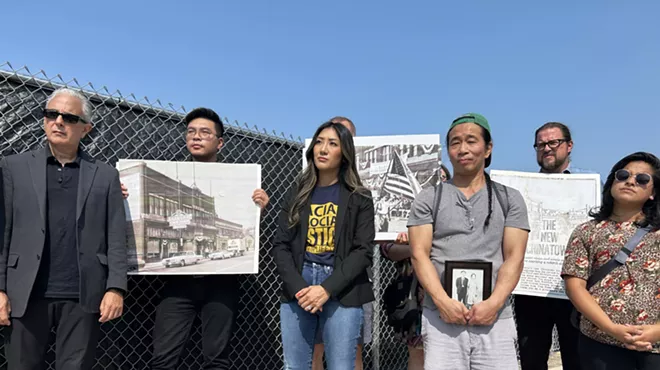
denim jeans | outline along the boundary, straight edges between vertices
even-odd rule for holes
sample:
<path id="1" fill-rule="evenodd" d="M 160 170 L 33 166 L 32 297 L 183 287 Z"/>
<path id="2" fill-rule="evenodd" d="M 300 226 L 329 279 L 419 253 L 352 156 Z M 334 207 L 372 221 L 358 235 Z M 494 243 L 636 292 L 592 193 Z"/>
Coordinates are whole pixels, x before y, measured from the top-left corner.
<path id="1" fill-rule="evenodd" d="M 338 370 L 353 369 L 356 356 L 356 348 L 361 331 L 363 311 L 362 307 L 348 307 L 342 306 L 337 299 L 330 299 L 323 306 L 323 311 L 312 314 L 307 312 L 294 301 L 281 304 L 280 316 L 284 356 L 284 370 L 311 370 L 313 350 L 317 328 L 323 327 L 323 341 L 325 345 L 326 360 L 329 370 Z M 308 262 L 304 262 L 302 276 L 309 285 L 319 285 L 333 272 L 333 267 Z"/>

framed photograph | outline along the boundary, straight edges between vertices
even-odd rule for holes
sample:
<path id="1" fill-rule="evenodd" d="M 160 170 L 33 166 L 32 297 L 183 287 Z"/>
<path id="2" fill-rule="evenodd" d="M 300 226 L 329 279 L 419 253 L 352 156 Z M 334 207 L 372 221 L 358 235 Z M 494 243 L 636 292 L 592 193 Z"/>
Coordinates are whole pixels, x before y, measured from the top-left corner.
<path id="1" fill-rule="evenodd" d="M 462 303 L 469 309 L 475 304 L 487 299 L 490 296 L 492 288 L 492 262 L 452 261 L 445 261 L 445 289 L 448 295 L 454 299 Z"/>

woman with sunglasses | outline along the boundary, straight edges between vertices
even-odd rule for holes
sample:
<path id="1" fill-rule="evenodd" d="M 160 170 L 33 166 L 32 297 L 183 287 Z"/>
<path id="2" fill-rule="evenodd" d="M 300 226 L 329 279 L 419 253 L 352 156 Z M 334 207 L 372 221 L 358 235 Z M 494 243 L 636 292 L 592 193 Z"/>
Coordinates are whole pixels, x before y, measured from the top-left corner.
<path id="1" fill-rule="evenodd" d="M 272 253 L 283 283 L 280 317 L 284 357 L 284 368 L 288 370 L 310 370 L 312 363 L 312 356 L 317 328 L 321 328 L 328 370 L 353 369 L 363 318 L 363 304 L 373 301 L 374 297 L 371 284 L 367 275 L 367 268 L 371 265 L 375 234 L 373 201 L 370 192 L 362 185 L 355 163 L 355 150 L 351 132 L 340 123 L 326 122 L 318 128 L 306 153 L 307 166 L 292 189 L 281 210 L 279 224 Z"/>
<path id="2" fill-rule="evenodd" d="M 597 370 L 613 369 L 640 370 L 660 369 L 660 230 L 660 203 L 657 198 L 660 194 L 660 160 L 651 153 L 638 152 L 624 158 L 614 165 L 604 186 L 601 207 L 589 214 L 594 219 L 577 227 L 568 242 L 561 276 L 565 280 L 567 294 L 576 308 L 582 315 L 579 325 L 582 335 L 579 341 L 580 360 L 584 369 Z M 595 272 L 607 264 L 642 227 L 649 230 L 636 245 L 623 264 L 613 264 L 614 268 L 587 290 L 587 281 L 593 276 L 602 275 Z"/>

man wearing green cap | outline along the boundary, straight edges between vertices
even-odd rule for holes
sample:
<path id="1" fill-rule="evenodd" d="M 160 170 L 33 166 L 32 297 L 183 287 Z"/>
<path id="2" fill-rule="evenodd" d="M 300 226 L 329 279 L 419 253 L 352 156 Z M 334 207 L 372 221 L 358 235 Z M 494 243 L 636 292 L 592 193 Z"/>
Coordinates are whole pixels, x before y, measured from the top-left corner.
<path id="1" fill-rule="evenodd" d="M 452 122 L 445 140 L 454 172 L 451 180 L 436 187 L 423 190 L 415 199 L 408 222 L 413 267 L 426 293 L 422 320 L 425 352 L 425 369 L 518 369 L 515 345 L 516 330 L 509 298 L 521 275 L 529 228 L 526 204 L 517 190 L 492 181 L 484 169 L 491 164 L 493 146 L 490 127 L 485 117 L 474 112 L 459 117 Z M 451 286 L 463 269 L 483 278 L 471 279 L 468 284 L 474 284 L 484 295 L 477 297 L 470 309 L 457 300 L 457 290 Z M 463 263 L 460 269 L 451 266 L 457 262 Z"/>

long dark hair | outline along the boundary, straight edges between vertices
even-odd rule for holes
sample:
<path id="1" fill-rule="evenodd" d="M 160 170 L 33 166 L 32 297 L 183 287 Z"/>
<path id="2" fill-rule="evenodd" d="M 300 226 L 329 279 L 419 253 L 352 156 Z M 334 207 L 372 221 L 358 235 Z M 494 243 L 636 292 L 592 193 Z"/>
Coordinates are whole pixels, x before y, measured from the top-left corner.
<path id="1" fill-rule="evenodd" d="M 320 133 L 327 128 L 333 128 L 339 137 L 342 156 L 338 177 L 341 184 L 346 187 L 352 192 L 359 192 L 366 195 L 369 191 L 362 184 L 358 172 L 355 160 L 355 149 L 352 134 L 346 127 L 339 123 L 329 121 L 318 127 L 305 154 L 307 166 L 297 179 L 297 192 L 289 210 L 288 220 L 290 229 L 295 226 L 300 222 L 300 212 L 310 198 L 313 191 L 317 184 L 318 178 L 318 170 L 315 166 L 314 161 L 314 147 Z"/>
<path id="2" fill-rule="evenodd" d="M 447 181 L 451 180 L 451 172 L 449 172 L 449 168 L 446 168 L 448 167 L 441 163 L 440 164 L 440 170 L 445 173 L 445 181 Z M 439 180 L 442 181 L 442 179 Z"/>
<path id="3" fill-rule="evenodd" d="M 643 152 L 636 152 L 625 157 L 616 163 L 612 168 L 603 187 L 601 205 L 598 209 L 590 210 L 589 215 L 598 221 L 603 221 L 608 219 L 612 214 L 614 206 L 614 199 L 611 193 L 612 186 L 615 180 L 615 172 L 625 167 L 632 162 L 644 162 L 650 165 L 654 170 L 652 174 L 653 182 L 654 198 L 646 201 L 642 208 L 645 219 L 636 223 L 643 227 L 650 225 L 654 230 L 660 228 L 660 203 L 657 198 L 660 193 L 660 159 L 651 153 Z"/>
<path id="4" fill-rule="evenodd" d="M 492 181 L 488 173 L 484 171 L 484 177 L 485 175 L 488 197 L 488 213 L 484 224 L 484 228 L 488 227 L 492 214 L 492 210 L 493 186 Z M 482 137 L 484 140 L 486 147 L 490 144 L 492 144 L 492 138 L 490 132 L 481 126 L 479 126 L 481 129 Z M 452 130 L 448 131 L 446 137 L 446 144 L 449 149 L 449 137 Z M 448 175 L 448 181 L 450 178 Z M 485 160 L 488 161 L 488 158 Z"/>

